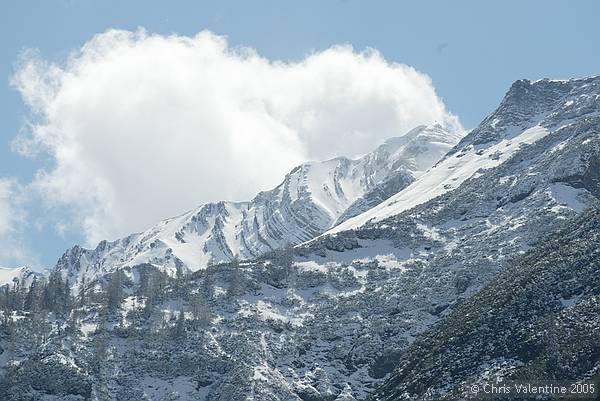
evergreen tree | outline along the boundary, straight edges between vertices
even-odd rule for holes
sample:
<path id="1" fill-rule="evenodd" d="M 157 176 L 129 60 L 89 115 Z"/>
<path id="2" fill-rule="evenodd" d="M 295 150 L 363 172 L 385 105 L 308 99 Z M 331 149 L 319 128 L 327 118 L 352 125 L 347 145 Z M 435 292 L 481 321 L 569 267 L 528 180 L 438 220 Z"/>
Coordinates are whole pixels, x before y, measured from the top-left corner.
<path id="1" fill-rule="evenodd" d="M 179 298 L 183 298 L 185 294 L 184 287 L 185 289 L 185 273 L 182 266 L 178 265 L 177 265 L 175 281 L 175 296 Z"/>
<path id="2" fill-rule="evenodd" d="M 113 312 L 120 308 L 123 299 L 122 276 L 122 271 L 116 271 L 109 275 L 108 284 L 106 294 L 106 306 L 109 311 Z"/>
<path id="3" fill-rule="evenodd" d="M 36 311 L 39 305 L 39 301 L 38 286 L 37 278 L 38 277 L 34 276 L 24 301 L 24 310 L 34 312 Z"/>
<path id="4" fill-rule="evenodd" d="M 203 273 L 200 289 L 200 293 L 204 300 L 209 301 L 213 299 L 214 294 L 215 282 L 214 275 L 211 268 L 209 266 Z"/>
<path id="5" fill-rule="evenodd" d="M 8 302 L 8 307 L 10 311 L 12 311 L 17 310 L 21 308 L 21 302 L 20 298 L 21 298 L 19 290 L 19 286 L 15 283 L 12 288 L 13 289 L 9 289 Z"/>
<path id="6" fill-rule="evenodd" d="M 229 279 L 228 286 L 226 292 L 227 297 L 230 298 L 236 297 L 244 294 L 245 290 L 244 280 L 243 273 L 240 266 L 238 257 L 236 256 L 231 262 L 229 266 L 231 271 Z"/>
<path id="7" fill-rule="evenodd" d="M 212 315 L 205 299 L 201 293 L 197 293 L 192 296 L 190 302 L 190 306 L 191 310 L 194 320 L 194 326 L 198 328 L 203 330 L 209 327 L 212 322 Z"/>
<path id="8" fill-rule="evenodd" d="M 144 318 L 149 319 L 152 314 L 154 305 L 155 295 L 153 288 L 153 283 L 149 279 L 145 287 L 144 296 L 144 306 L 142 314 Z"/>
<path id="9" fill-rule="evenodd" d="M 50 291 L 50 284 L 48 283 L 44 283 L 41 295 L 40 304 L 40 308 L 43 310 L 47 311 L 51 311 L 52 310 L 51 303 L 52 301 Z"/>
<path id="10" fill-rule="evenodd" d="M 8 284 L 5 285 L 0 288 L 0 307 L 6 312 L 10 312 L 12 309 L 11 293 L 10 288 Z"/>
<path id="11" fill-rule="evenodd" d="M 43 311 L 38 312 L 31 313 L 31 333 L 35 340 L 36 347 L 40 347 L 46 344 L 51 331 L 52 326 L 47 319 L 47 313 Z"/>
<path id="12" fill-rule="evenodd" d="M 71 295 L 71 290 L 70 286 L 69 281 L 70 280 L 66 279 L 63 284 L 62 297 L 61 307 L 63 314 L 63 316 L 68 316 L 70 313 L 72 309 L 73 305 L 73 301 Z"/>
<path id="13" fill-rule="evenodd" d="M 77 302 L 80 308 L 82 308 L 86 305 L 87 299 L 87 290 L 86 285 L 87 287 L 86 277 L 87 276 L 83 275 L 79 284 L 78 298 Z"/>
<path id="14" fill-rule="evenodd" d="M 181 338 L 185 336 L 185 315 L 183 309 L 181 309 L 178 314 L 177 321 L 175 327 L 175 333 L 174 333 L 176 338 Z"/>

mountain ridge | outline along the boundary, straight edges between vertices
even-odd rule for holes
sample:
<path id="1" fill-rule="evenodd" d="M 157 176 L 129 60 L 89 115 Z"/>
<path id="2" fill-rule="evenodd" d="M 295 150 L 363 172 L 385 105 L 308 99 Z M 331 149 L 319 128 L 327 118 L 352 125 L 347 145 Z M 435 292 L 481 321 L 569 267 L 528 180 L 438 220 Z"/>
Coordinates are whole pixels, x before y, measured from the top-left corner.
<path id="1" fill-rule="evenodd" d="M 402 212 L 455 188 L 482 169 L 496 166 L 503 162 L 523 145 L 532 143 L 560 128 L 560 124 L 567 125 L 580 118 L 599 115 L 596 95 L 600 88 L 600 76 L 563 81 L 541 80 L 537 81 L 519 80 L 512 85 L 497 109 L 484 119 L 480 125 L 471 131 L 431 169 L 430 174 L 417 180 L 401 191 L 370 210 L 331 229 L 324 234 L 331 234 L 359 227 L 371 221 L 378 221 Z M 523 135 L 524 131 L 530 135 Z"/>
<path id="2" fill-rule="evenodd" d="M 367 209 L 395 193 L 421 175 L 455 144 L 460 138 L 459 134 L 449 132 L 438 125 L 429 127 L 419 126 L 400 137 L 390 139 L 371 152 L 358 159 L 339 157 L 322 162 L 308 162 L 296 167 L 286 175 L 282 183 L 272 190 L 260 192 L 250 201 L 233 202 L 227 201 L 208 203 L 176 217 L 164 220 L 144 232 L 133 234 L 115 241 L 101 241 L 96 248 L 88 250 L 78 245 L 66 251 L 56 264 L 56 269 L 64 271 L 72 283 L 80 281 L 83 273 L 90 281 L 117 268 L 147 263 L 163 266 L 171 275 L 179 268 L 194 271 L 213 263 L 227 262 L 235 258 L 248 259 L 287 245 L 294 245 L 310 240 L 332 226 Z"/>

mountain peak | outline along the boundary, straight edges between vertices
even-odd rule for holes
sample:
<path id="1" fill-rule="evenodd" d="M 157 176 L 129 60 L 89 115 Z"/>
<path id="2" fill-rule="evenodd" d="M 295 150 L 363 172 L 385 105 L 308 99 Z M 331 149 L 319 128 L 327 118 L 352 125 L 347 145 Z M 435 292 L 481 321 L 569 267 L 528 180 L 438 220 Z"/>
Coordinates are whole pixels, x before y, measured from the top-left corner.
<path id="1" fill-rule="evenodd" d="M 494 112 L 484 119 L 480 125 L 461 140 L 449 154 L 453 154 L 470 145 L 482 145 L 508 138 L 522 131 L 526 128 L 537 124 L 544 127 L 552 128 L 567 121 L 598 110 L 598 99 L 596 95 L 600 89 L 600 76 L 567 80 L 555 80 L 545 79 L 534 81 L 523 79 L 515 81 L 510 87 L 499 106 Z"/>
<path id="2" fill-rule="evenodd" d="M 34 269 L 28 266 L 21 266 L 13 268 L 7 267 L 0 267 L 0 286 L 18 284 L 26 286 L 29 286 L 34 277 L 42 277 L 45 272 Z"/>
<path id="3" fill-rule="evenodd" d="M 542 80 L 538 81 L 520 80 L 513 84 L 496 110 L 483 120 L 481 124 L 470 132 L 432 168 L 429 174 L 419 178 L 400 192 L 364 213 L 346 221 L 325 233 L 330 234 L 352 229 L 396 215 L 454 189 L 481 170 L 495 167 L 507 160 L 524 146 L 530 145 L 543 138 L 569 125 L 600 114 L 600 77 L 592 77 L 565 81 Z"/>

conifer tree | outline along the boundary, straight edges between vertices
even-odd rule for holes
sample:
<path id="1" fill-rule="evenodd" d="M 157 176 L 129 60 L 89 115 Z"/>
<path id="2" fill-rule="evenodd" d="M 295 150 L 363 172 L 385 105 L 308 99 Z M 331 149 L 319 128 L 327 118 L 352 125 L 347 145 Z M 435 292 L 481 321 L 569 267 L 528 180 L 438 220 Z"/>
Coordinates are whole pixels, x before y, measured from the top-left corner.
<path id="1" fill-rule="evenodd" d="M 107 289 L 106 294 L 106 306 L 109 311 L 113 312 L 120 308 L 123 299 L 122 276 L 122 272 L 118 270 L 114 272 L 109 276 Z"/>
<path id="2" fill-rule="evenodd" d="M 34 276 L 26 296 L 25 295 L 24 310 L 34 312 L 36 311 L 39 305 L 38 284 L 36 275 Z"/>
<path id="3" fill-rule="evenodd" d="M 87 284 L 85 275 L 83 275 L 79 284 L 78 298 L 77 302 L 80 308 L 84 307 L 87 301 L 87 290 L 86 286 Z"/>
<path id="4" fill-rule="evenodd" d="M 183 310 L 182 308 L 179 312 L 175 328 L 175 337 L 177 338 L 181 338 L 185 336 L 185 315 Z"/>
<path id="5" fill-rule="evenodd" d="M 240 266 L 238 257 L 236 256 L 230 263 L 231 272 L 226 293 L 228 298 L 232 298 L 243 294 L 245 289 L 244 286 L 244 280 L 243 273 Z"/>

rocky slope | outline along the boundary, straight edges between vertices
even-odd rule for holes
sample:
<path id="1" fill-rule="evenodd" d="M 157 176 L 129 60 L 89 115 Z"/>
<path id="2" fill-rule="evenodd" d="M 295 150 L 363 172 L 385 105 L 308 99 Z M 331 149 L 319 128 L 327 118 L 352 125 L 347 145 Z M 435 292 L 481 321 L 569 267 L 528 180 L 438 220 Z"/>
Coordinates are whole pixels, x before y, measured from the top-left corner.
<path id="1" fill-rule="evenodd" d="M 523 256 L 509 262 L 507 267 L 487 287 L 454 310 L 441 324 L 415 341 L 400 359 L 398 368 L 371 399 L 375 400 L 396 400 L 409 399 L 452 400 L 478 398 L 469 388 L 474 385 L 513 381 L 527 382 L 541 379 L 559 381 L 600 380 L 600 208 L 587 212 L 541 242 Z"/>

